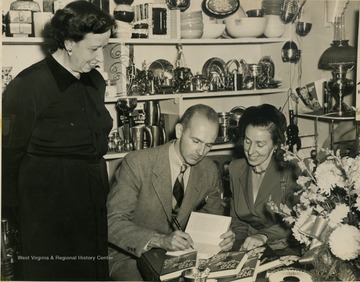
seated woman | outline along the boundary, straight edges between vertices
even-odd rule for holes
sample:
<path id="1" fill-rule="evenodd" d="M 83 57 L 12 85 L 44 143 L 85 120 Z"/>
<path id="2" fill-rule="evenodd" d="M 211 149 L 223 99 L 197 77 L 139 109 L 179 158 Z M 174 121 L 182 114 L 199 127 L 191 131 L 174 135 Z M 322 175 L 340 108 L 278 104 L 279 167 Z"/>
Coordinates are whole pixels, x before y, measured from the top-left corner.
<path id="1" fill-rule="evenodd" d="M 268 104 L 253 106 L 246 109 L 240 120 L 240 143 L 243 147 L 245 158 L 233 160 L 229 167 L 230 187 L 232 194 L 230 213 L 232 217 L 232 228 L 236 235 L 236 248 L 240 247 L 245 250 L 249 250 L 267 243 L 273 250 L 282 249 L 288 247 L 292 238 L 290 227 L 283 221 L 281 216 L 273 212 L 268 204 L 270 198 L 277 205 L 284 202 L 291 208 L 295 203 L 294 192 L 300 188 L 296 183 L 296 177 L 293 165 L 282 160 L 283 152 L 279 146 L 285 143 L 286 120 L 283 114 L 273 106 Z"/>

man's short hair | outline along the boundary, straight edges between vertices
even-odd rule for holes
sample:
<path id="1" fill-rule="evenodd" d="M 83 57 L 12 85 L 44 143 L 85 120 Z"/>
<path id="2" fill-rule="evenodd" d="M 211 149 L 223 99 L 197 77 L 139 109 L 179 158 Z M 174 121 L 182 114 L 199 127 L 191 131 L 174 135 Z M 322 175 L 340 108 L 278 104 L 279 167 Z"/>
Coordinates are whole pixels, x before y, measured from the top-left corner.
<path id="1" fill-rule="evenodd" d="M 183 126 L 184 130 L 190 126 L 191 119 L 192 119 L 194 115 L 199 115 L 205 117 L 210 121 L 214 123 L 219 123 L 219 120 L 217 112 L 211 107 L 203 104 L 197 104 L 188 108 L 184 113 L 179 122 L 182 126 Z"/>

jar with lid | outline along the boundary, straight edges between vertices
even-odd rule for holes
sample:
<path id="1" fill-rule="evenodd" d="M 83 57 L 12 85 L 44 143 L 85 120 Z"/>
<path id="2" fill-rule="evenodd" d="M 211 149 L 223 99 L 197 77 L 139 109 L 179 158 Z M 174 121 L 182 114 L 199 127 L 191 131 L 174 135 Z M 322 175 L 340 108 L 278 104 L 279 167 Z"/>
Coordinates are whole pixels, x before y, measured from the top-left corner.
<path id="1" fill-rule="evenodd" d="M 209 83 L 205 76 L 199 73 L 196 74 L 196 75 L 192 77 L 191 82 L 192 91 L 196 91 L 201 92 L 210 90 L 209 89 Z"/>

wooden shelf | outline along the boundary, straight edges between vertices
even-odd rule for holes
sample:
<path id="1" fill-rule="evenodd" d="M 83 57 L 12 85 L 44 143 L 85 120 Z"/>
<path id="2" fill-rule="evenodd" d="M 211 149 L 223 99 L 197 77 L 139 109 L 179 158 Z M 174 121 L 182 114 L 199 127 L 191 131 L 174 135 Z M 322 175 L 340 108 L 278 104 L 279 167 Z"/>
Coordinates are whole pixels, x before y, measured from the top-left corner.
<path id="1" fill-rule="evenodd" d="M 122 152 L 118 153 L 114 152 L 110 152 L 112 153 L 107 153 L 104 157 L 105 160 L 113 160 L 121 158 L 123 158 L 130 152 Z"/>
<path id="2" fill-rule="evenodd" d="M 230 38 L 208 39 L 149 39 L 151 38 L 143 39 L 121 38 L 110 38 L 109 43 L 118 43 L 140 45 L 172 45 L 176 44 L 191 45 L 211 45 L 244 44 L 258 44 L 277 43 L 285 42 L 291 40 L 288 38 Z M 25 45 L 48 44 L 53 44 L 54 42 L 51 38 L 33 37 L 2 37 L 2 43 L 5 45 Z"/>
<path id="3" fill-rule="evenodd" d="M 247 90 L 230 91 L 208 92 L 185 93 L 181 95 L 183 99 L 204 98 L 228 97 L 232 96 L 236 97 L 237 96 L 260 95 L 264 95 L 269 94 L 284 92 L 288 91 L 288 89 L 286 88 L 266 88 L 268 89 Z"/>
<path id="4" fill-rule="evenodd" d="M 200 92 L 165 94 L 148 95 L 126 96 L 105 97 L 105 104 L 115 104 L 120 98 L 136 98 L 139 102 L 144 101 L 155 100 L 162 101 L 162 106 L 166 113 L 173 113 L 178 116 L 184 111 L 182 103 L 184 100 L 186 104 L 193 99 L 208 99 L 216 103 L 220 100 L 225 98 L 229 98 L 231 103 L 235 97 L 256 96 L 287 93 L 288 88 L 284 87 L 280 88 L 274 88 L 250 90 L 228 91 Z M 171 46 L 180 44 L 202 48 L 208 48 L 209 46 L 242 45 L 253 45 L 280 44 L 290 40 L 288 37 L 280 38 L 229 38 L 207 39 L 180 39 L 178 35 L 170 39 L 158 38 L 135 39 L 129 38 L 109 38 L 109 44 L 113 44 L 132 45 L 141 47 L 144 46 L 153 46 L 154 49 L 158 46 Z M 46 45 L 55 44 L 54 40 L 50 38 L 30 37 L 2 37 L 2 44 L 9 46 Z M 212 147 L 211 153 L 217 154 L 223 151 L 228 151 L 233 150 L 236 146 L 234 142 L 227 142 L 229 143 L 217 144 Z M 105 159 L 109 161 L 123 158 L 130 152 L 112 152 L 105 155 Z"/>
<path id="5" fill-rule="evenodd" d="M 287 92 L 288 88 L 267 88 L 269 89 L 247 90 L 231 91 L 209 92 L 180 93 L 168 94 L 145 95 L 131 96 L 125 96 L 105 97 L 105 103 L 113 103 L 122 98 L 137 98 L 138 101 L 157 100 L 167 100 L 181 98 L 185 100 L 187 99 L 202 98 L 231 97 L 253 95 L 261 95 L 272 94 L 276 93 Z"/>
<path id="6" fill-rule="evenodd" d="M 318 143 L 318 134 L 319 136 L 318 127 L 318 121 L 323 120 L 321 121 L 329 122 L 330 124 L 330 149 L 332 150 L 334 149 L 335 141 L 335 122 L 354 120 L 355 120 L 355 114 L 354 114 L 350 116 L 340 116 L 335 113 L 320 114 L 312 113 L 301 113 L 296 115 L 294 115 L 300 118 L 304 118 L 313 120 L 314 122 L 314 133 L 313 135 L 315 139 L 315 147 L 317 151 L 318 146 L 317 141 Z"/>
<path id="7" fill-rule="evenodd" d="M 224 150 L 228 149 L 232 149 L 237 145 L 233 142 L 227 142 L 229 143 L 217 144 L 213 145 L 211 151 Z M 130 152 L 121 152 L 119 153 L 113 152 L 106 154 L 104 157 L 105 160 L 113 160 L 123 158 Z"/>
<path id="8" fill-rule="evenodd" d="M 355 118 L 355 116 L 342 116 L 336 115 L 336 113 L 321 114 L 307 113 L 302 113 L 295 115 L 298 117 L 305 118 L 322 120 L 333 121 L 337 121 L 354 120 Z"/>
<path id="9" fill-rule="evenodd" d="M 3 45 L 30 45 L 49 44 L 55 44 L 55 42 L 54 40 L 50 38 L 34 37 L 2 37 L 1 40 Z"/>
<path id="10" fill-rule="evenodd" d="M 212 45 L 245 44 L 259 44 L 274 43 L 278 43 L 285 42 L 291 40 L 288 38 L 229 38 L 207 39 L 152 39 L 148 38 L 144 39 L 119 38 L 118 38 L 110 38 L 109 43 L 116 43 L 140 45 L 172 45 L 176 44 L 191 45 Z"/>

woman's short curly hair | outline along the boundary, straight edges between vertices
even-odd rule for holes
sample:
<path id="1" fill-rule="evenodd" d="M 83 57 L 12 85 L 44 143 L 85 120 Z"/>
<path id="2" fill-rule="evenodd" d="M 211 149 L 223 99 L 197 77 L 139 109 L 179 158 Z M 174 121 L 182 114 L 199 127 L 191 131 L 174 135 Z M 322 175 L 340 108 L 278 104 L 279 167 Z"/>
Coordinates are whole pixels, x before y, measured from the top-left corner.
<path id="1" fill-rule="evenodd" d="M 286 118 L 283 113 L 278 110 L 275 106 L 268 104 L 263 104 L 261 105 L 248 107 L 242 115 L 239 122 L 239 141 L 241 146 L 243 146 L 245 135 L 245 131 L 248 125 L 251 125 L 255 127 L 264 127 L 268 130 L 271 135 L 272 140 L 274 144 L 277 148 L 277 153 L 275 157 L 281 161 L 283 153 L 280 149 L 280 144 L 285 144 L 286 140 L 285 134 L 287 126 Z"/>
<path id="2" fill-rule="evenodd" d="M 50 36 L 56 41 L 59 48 L 64 49 L 64 41 L 70 39 L 77 42 L 82 40 L 86 34 L 90 33 L 99 34 L 107 32 L 109 30 L 113 31 L 116 25 L 113 17 L 93 4 L 84 0 L 80 0 L 69 3 L 64 9 L 57 10 L 50 23 L 49 32 Z"/>

